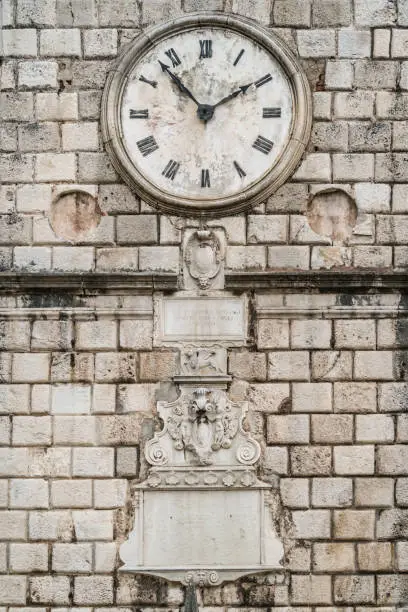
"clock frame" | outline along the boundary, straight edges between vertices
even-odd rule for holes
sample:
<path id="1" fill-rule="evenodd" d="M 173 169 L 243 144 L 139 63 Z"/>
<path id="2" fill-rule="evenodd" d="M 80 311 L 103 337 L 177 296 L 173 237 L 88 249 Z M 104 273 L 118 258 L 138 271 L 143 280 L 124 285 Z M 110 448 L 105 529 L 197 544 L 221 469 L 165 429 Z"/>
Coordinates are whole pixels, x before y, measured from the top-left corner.
<path id="1" fill-rule="evenodd" d="M 252 21 L 234 16 L 209 13 L 196 13 L 147 29 L 126 47 L 109 73 L 102 98 L 101 121 L 102 134 L 105 147 L 115 169 L 133 191 L 149 204 L 167 214 L 194 217 L 219 217 L 243 212 L 264 201 L 289 179 L 298 165 L 304 152 L 310 136 L 312 120 L 312 101 L 310 89 L 306 76 L 300 64 L 294 55 L 278 37 Z M 183 32 L 205 27 L 221 27 L 245 36 L 261 46 L 274 57 L 287 77 L 292 92 L 293 106 L 293 117 L 290 136 L 285 147 L 273 166 L 257 181 L 238 194 L 210 199 L 174 196 L 161 189 L 145 176 L 133 163 L 124 145 L 121 118 L 121 103 L 129 75 L 137 62 L 159 42 Z"/>

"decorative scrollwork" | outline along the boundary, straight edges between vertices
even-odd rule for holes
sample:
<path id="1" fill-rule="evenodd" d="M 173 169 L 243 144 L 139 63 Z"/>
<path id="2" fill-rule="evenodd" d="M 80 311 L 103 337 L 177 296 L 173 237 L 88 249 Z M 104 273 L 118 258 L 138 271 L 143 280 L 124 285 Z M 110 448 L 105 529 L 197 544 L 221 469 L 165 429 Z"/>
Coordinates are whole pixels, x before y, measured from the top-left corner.
<path id="1" fill-rule="evenodd" d="M 147 458 L 149 462 L 153 465 L 159 465 L 157 466 L 165 465 L 168 461 L 168 457 L 166 452 L 162 447 L 157 444 L 153 443 L 153 444 L 147 446 L 146 451 L 147 449 Z"/>
<path id="2" fill-rule="evenodd" d="M 256 445 L 249 442 L 240 445 L 237 450 L 237 458 L 240 463 L 247 464 L 249 465 L 255 463 L 258 457 L 259 453 L 258 449 Z"/>
<path id="3" fill-rule="evenodd" d="M 201 587 L 214 585 L 218 583 L 220 579 L 218 573 L 213 570 L 199 570 L 195 571 L 188 571 L 185 576 L 185 583 L 189 584 L 193 584 Z"/>

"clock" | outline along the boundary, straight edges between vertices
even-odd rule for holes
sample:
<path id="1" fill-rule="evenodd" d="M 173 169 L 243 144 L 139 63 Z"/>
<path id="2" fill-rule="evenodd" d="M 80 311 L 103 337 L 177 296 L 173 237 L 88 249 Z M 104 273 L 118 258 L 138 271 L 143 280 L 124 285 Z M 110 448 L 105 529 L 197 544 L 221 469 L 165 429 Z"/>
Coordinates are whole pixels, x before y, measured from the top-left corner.
<path id="1" fill-rule="evenodd" d="M 132 189 L 146 202 L 171 215 L 216 216 L 238 213 L 262 202 L 290 177 L 298 165 L 309 138 L 311 126 L 311 95 L 306 77 L 298 61 L 282 41 L 271 33 L 250 21 L 225 15 L 206 13 L 190 15 L 152 28 L 139 36 L 126 48 L 109 74 L 104 92 L 102 106 L 102 130 L 105 146 L 115 168 Z"/>

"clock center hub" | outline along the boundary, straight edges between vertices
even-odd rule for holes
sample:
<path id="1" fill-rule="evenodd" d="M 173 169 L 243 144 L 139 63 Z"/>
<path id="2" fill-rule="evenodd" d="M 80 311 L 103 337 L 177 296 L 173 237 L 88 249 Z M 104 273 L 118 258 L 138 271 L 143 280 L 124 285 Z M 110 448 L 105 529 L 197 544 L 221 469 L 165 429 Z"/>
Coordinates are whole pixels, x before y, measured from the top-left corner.
<path id="1" fill-rule="evenodd" d="M 205 122 L 209 121 L 213 116 L 214 114 L 215 107 L 212 105 L 203 104 L 199 104 L 197 111 L 197 116 L 198 114 L 199 119 Z"/>

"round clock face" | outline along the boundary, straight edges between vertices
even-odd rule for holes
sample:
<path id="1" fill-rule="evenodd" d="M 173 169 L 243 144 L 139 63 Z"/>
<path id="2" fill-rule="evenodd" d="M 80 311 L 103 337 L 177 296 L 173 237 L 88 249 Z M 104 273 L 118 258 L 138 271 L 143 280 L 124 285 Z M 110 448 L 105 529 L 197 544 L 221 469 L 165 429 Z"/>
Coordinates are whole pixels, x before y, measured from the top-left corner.
<path id="1" fill-rule="evenodd" d="M 176 21 L 152 34 L 147 43 L 139 41 L 134 50 L 128 51 L 108 85 L 105 94 L 107 117 L 103 124 L 108 151 L 113 152 L 115 168 L 151 203 L 164 203 L 164 207 L 175 213 L 190 211 L 236 210 L 235 203 L 242 209 L 242 202 L 265 192 L 273 181 L 278 186 L 278 177 L 285 174 L 284 169 L 298 161 L 307 139 L 308 119 L 299 115 L 299 72 L 290 63 L 294 59 L 279 51 L 282 44 L 268 44 L 270 35 L 256 36 L 258 29 L 238 21 L 233 28 L 231 18 L 193 18 Z M 301 77 L 305 92 L 304 97 L 308 101 L 308 92 Z"/>

